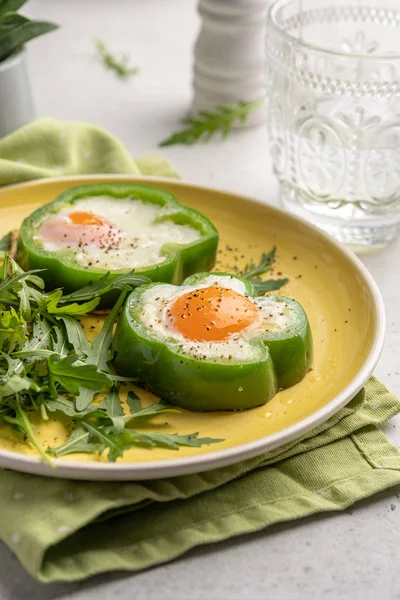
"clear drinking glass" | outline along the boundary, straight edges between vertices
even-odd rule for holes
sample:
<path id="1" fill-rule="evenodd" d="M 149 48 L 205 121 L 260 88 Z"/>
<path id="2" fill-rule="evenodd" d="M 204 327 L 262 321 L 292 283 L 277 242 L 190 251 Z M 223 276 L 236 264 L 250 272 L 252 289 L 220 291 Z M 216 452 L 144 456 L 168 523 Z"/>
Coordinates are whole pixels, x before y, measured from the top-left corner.
<path id="1" fill-rule="evenodd" d="M 269 129 L 274 171 L 279 180 L 281 203 L 285 208 L 310 220 L 356 250 L 387 245 L 397 236 L 400 222 L 400 0 L 382 0 L 374 6 L 355 0 L 277 0 L 269 7 L 266 38 L 268 73 Z"/>

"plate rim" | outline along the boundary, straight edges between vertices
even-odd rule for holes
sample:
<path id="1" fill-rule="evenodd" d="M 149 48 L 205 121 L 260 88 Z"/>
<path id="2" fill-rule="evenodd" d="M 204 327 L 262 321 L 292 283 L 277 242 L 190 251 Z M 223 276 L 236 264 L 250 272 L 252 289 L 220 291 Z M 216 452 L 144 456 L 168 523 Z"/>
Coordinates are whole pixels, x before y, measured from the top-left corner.
<path id="1" fill-rule="evenodd" d="M 81 462 L 74 460 L 55 461 L 56 469 L 44 464 L 38 457 L 30 456 L 0 448 L 0 467 L 50 477 L 102 481 L 100 480 L 130 481 L 180 476 L 208 471 L 246 460 L 282 446 L 306 433 L 328 419 L 349 402 L 362 388 L 372 373 L 380 357 L 384 345 L 386 317 L 383 298 L 376 282 L 364 263 L 351 251 L 328 234 L 303 218 L 261 200 L 227 190 L 200 185 L 169 177 L 156 177 L 149 175 L 104 174 L 92 174 L 42 178 L 5 186 L 0 191 L 0 201 L 3 190 L 39 187 L 44 184 L 69 182 L 87 180 L 88 182 L 101 179 L 116 180 L 123 182 L 137 180 L 158 183 L 172 183 L 178 187 L 195 189 L 207 193 L 214 192 L 227 194 L 251 204 L 266 207 L 273 212 L 304 226 L 320 236 L 329 244 L 333 245 L 355 268 L 359 272 L 371 293 L 376 319 L 376 331 L 370 352 L 358 373 L 341 392 L 325 405 L 307 417 L 280 431 L 255 440 L 225 449 L 195 456 L 156 461 L 151 461 L 132 463 L 111 463 Z"/>

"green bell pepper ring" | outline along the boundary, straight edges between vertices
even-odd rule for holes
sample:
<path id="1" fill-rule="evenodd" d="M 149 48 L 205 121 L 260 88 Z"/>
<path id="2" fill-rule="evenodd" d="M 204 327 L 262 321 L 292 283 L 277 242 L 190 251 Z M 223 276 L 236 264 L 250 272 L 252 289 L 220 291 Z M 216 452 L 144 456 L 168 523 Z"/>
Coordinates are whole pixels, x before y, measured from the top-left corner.
<path id="1" fill-rule="evenodd" d="M 307 317 L 302 308 L 296 301 L 276 295 L 253 299 L 275 311 L 270 328 L 253 330 L 245 345 L 245 354 L 232 352 L 229 356 L 222 351 L 219 357 L 218 343 L 214 342 L 208 346 L 214 349 L 212 355 L 207 355 L 208 349 L 202 353 L 192 341 L 182 344 L 182 338 L 170 329 L 161 330 L 143 317 L 155 293 L 157 301 L 166 291 L 171 299 L 173 287 L 151 284 L 138 288 L 131 293 L 121 314 L 113 340 L 114 364 L 118 373 L 138 378 L 139 382 L 165 400 L 190 410 L 200 411 L 237 410 L 251 408 L 267 402 L 279 389 L 289 387 L 299 382 L 306 375 L 312 360 L 312 337 Z M 241 294 L 254 298 L 254 290 L 251 284 L 244 279 L 224 273 L 200 273 L 186 279 L 183 284 L 198 293 L 196 286 L 204 286 L 208 277 L 218 278 L 220 287 L 230 287 L 232 281 L 241 287 Z M 284 326 L 278 327 L 283 314 Z"/>
<path id="2" fill-rule="evenodd" d="M 99 280 L 109 269 L 79 264 L 75 258 L 77 248 L 70 249 L 62 248 L 58 250 L 45 250 L 38 234 L 42 223 L 51 215 L 55 215 L 62 209 L 73 207 L 78 200 L 99 196 L 108 196 L 111 202 L 115 199 L 131 198 L 133 202 L 137 200 L 155 205 L 160 208 L 154 223 L 170 221 L 178 225 L 187 225 L 199 232 L 199 238 L 193 242 L 186 244 L 165 243 L 161 248 L 162 260 L 156 263 L 136 269 L 133 263 L 126 268 L 110 271 L 113 277 L 135 269 L 135 273 L 145 276 L 155 281 L 179 284 L 189 275 L 200 270 L 210 270 L 215 264 L 218 241 L 218 231 L 206 217 L 194 210 L 181 205 L 172 194 L 154 187 L 137 184 L 110 184 L 87 185 L 71 188 L 61 194 L 51 202 L 39 208 L 24 220 L 21 226 L 18 250 L 18 260 L 24 269 L 47 269 L 41 274 L 48 289 L 63 288 L 67 294 Z M 102 308 L 112 306 L 118 295 L 118 291 L 110 293 L 102 299 Z"/>

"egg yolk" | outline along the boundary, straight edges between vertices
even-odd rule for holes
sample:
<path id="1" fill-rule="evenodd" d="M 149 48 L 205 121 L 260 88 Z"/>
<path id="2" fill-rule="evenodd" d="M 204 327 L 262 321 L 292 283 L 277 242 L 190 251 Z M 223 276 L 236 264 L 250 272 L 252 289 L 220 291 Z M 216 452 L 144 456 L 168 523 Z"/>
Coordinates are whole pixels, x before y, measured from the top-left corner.
<path id="1" fill-rule="evenodd" d="M 68 216 L 72 223 L 76 225 L 94 225 L 99 226 L 105 224 L 105 220 L 101 217 L 97 215 L 88 212 L 80 211 L 76 211 L 75 212 L 71 212 Z"/>
<path id="2" fill-rule="evenodd" d="M 245 296 L 231 289 L 214 286 L 197 289 L 180 296 L 168 307 L 167 312 L 168 325 L 183 335 L 187 339 L 195 341 L 222 341 L 259 321 L 259 312 L 257 306 Z"/>
<path id="3" fill-rule="evenodd" d="M 57 247 L 74 248 L 83 248 L 93 245 L 107 251 L 118 248 L 118 244 L 123 237 L 123 232 L 115 225 L 109 222 L 106 218 L 89 212 L 81 211 L 73 211 L 67 214 L 53 216 L 44 221 L 40 230 L 41 237 L 47 242 L 54 243 Z"/>

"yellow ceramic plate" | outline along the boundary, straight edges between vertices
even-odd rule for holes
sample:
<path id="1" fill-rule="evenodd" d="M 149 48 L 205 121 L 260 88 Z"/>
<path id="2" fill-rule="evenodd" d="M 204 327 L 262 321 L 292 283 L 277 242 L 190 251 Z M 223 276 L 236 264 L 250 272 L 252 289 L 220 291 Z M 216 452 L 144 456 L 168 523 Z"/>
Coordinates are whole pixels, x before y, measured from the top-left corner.
<path id="1" fill-rule="evenodd" d="M 57 469 L 52 469 L 42 464 L 25 442 L 6 425 L 0 426 L 0 466 L 50 476 L 89 479 L 132 480 L 173 476 L 212 469 L 245 459 L 278 447 L 308 431 L 340 409 L 360 390 L 375 366 L 382 348 L 384 333 L 384 311 L 382 299 L 372 277 L 356 257 L 325 234 L 298 218 L 277 209 L 240 196 L 174 181 L 122 176 L 92 176 L 45 180 L 5 188 L 0 193 L 0 234 L 20 226 L 21 220 L 40 205 L 49 201 L 65 189 L 90 182 L 137 181 L 161 187 L 175 194 L 179 201 L 202 212 L 211 219 L 220 231 L 219 269 L 224 271 L 253 259 L 258 259 L 261 252 L 277 246 L 277 265 L 274 276 L 287 276 L 290 282 L 281 292 L 298 300 L 306 310 L 311 324 L 315 346 L 315 356 L 313 368 L 301 383 L 278 394 L 266 405 L 240 413 L 193 413 L 186 411 L 166 417 L 159 418 L 155 428 L 159 431 L 184 434 L 198 431 L 201 437 L 225 438 L 222 443 L 198 448 L 182 448 L 178 451 L 163 449 L 131 449 L 116 464 L 108 463 L 105 458 L 92 455 L 76 454 L 57 460 Z M 64 442 L 68 434 L 67 424 L 52 421 L 45 423 L 37 422 L 37 433 L 44 447 L 58 445 Z M 144 404 L 153 401 L 155 396 L 139 391 Z"/>

